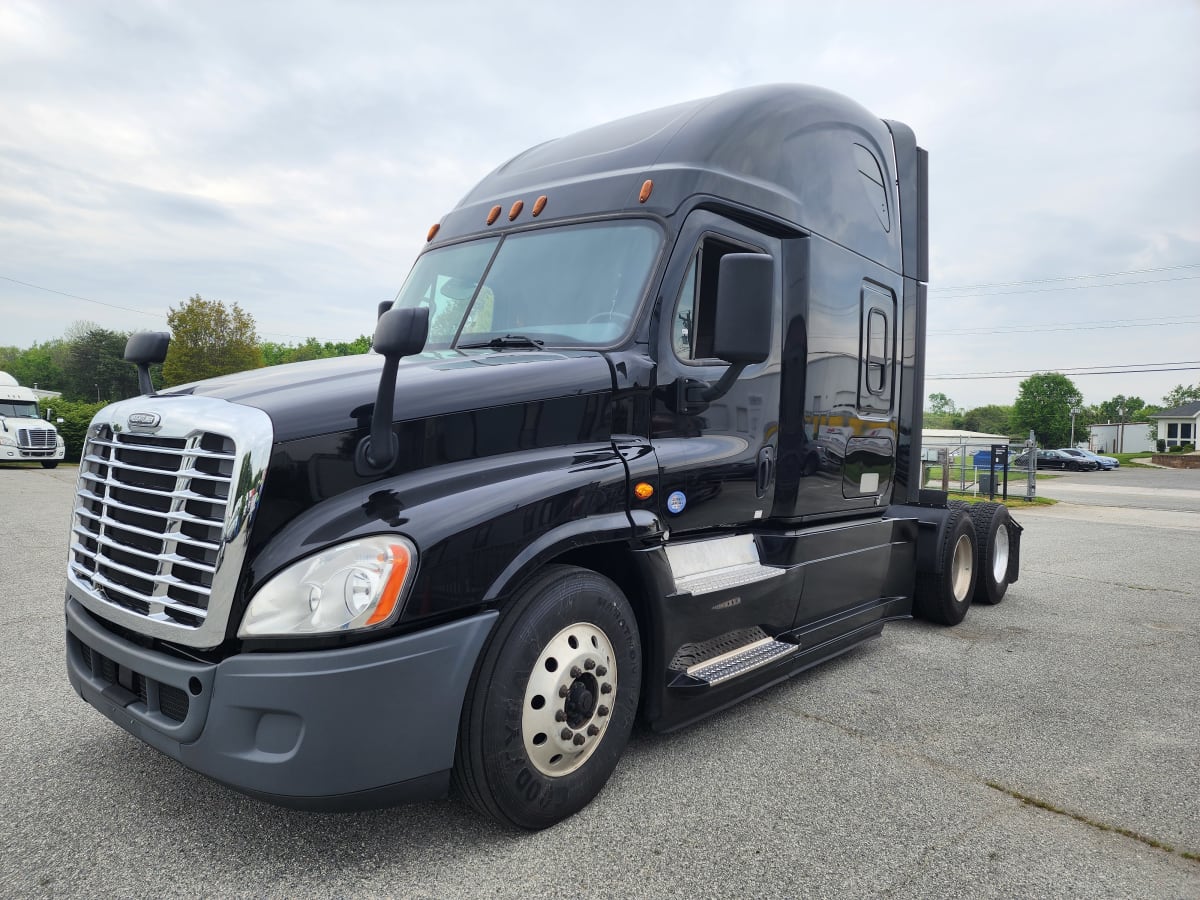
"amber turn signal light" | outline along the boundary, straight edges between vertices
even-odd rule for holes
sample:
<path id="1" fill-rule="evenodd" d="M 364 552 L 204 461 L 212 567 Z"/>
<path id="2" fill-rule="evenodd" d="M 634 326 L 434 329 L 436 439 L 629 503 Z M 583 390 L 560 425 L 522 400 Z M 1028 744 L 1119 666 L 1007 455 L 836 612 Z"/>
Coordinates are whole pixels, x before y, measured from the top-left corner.
<path id="1" fill-rule="evenodd" d="M 640 500 L 646 500 L 653 496 L 654 490 L 653 486 L 650 484 L 645 482 L 641 482 L 635 485 L 634 490 L 635 497 Z"/>

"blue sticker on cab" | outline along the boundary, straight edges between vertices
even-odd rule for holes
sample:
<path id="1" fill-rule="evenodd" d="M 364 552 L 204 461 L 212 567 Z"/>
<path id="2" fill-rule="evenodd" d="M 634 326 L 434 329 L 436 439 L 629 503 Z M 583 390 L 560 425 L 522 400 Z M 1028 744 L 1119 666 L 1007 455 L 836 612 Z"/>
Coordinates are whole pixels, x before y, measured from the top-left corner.
<path id="1" fill-rule="evenodd" d="M 685 494 L 679 490 L 671 493 L 667 499 L 667 510 L 673 514 L 680 514 L 684 509 L 687 502 Z"/>

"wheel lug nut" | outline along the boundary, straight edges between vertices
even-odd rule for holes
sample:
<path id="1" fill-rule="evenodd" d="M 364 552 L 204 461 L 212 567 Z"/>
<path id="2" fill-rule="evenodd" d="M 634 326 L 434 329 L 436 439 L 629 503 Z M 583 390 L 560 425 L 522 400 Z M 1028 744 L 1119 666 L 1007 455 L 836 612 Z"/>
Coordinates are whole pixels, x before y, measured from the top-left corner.
<path id="1" fill-rule="evenodd" d="M 588 727 L 587 732 L 589 736 L 594 736 L 598 734 L 600 729 L 594 724 L 590 724 Z"/>
<path id="2" fill-rule="evenodd" d="M 573 742 L 576 746 L 581 745 L 585 742 L 586 738 L 583 734 L 574 734 Z"/>
<path id="3" fill-rule="evenodd" d="M 567 685 L 561 685 L 558 691 L 558 696 L 561 698 L 565 698 L 568 694 L 569 691 Z"/>
<path id="4" fill-rule="evenodd" d="M 609 715 L 609 707 L 600 704 L 596 711 L 598 716 L 603 717 Z"/>
<path id="5" fill-rule="evenodd" d="M 608 669 L 604 666 L 598 666 L 596 670 L 595 674 L 600 677 L 604 677 L 607 673 Z"/>
<path id="6" fill-rule="evenodd" d="M 612 692 L 612 685 L 608 683 L 601 684 L 601 694 L 608 694 Z"/>
<path id="7" fill-rule="evenodd" d="M 596 662 L 592 659 L 588 658 L 584 664 L 584 668 L 590 671 L 591 670 L 596 667 Z"/>
<path id="8" fill-rule="evenodd" d="M 562 722 L 566 721 L 566 715 L 565 711 L 560 709 L 556 711 L 555 716 L 555 721 Z"/>
<path id="9" fill-rule="evenodd" d="M 574 679 L 579 678 L 582 674 L 582 670 L 577 666 L 573 666 L 570 671 L 570 676 Z"/>
<path id="10" fill-rule="evenodd" d="M 573 732 L 570 728 L 564 727 L 560 733 L 560 737 L 564 740 L 571 740 Z"/>

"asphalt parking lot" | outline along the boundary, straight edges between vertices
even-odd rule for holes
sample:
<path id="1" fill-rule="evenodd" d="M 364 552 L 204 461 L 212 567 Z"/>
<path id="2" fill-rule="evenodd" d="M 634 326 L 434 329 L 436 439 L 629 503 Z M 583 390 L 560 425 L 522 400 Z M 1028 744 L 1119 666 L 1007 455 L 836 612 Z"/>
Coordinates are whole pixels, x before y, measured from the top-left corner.
<path id="1" fill-rule="evenodd" d="M 557 897 L 1197 897 L 1200 889 L 1200 472 L 1122 470 L 1039 481 L 1039 494 L 1063 499 L 1057 506 L 1024 512 L 1023 575 L 999 607 L 974 607 L 963 625 L 950 630 L 910 621 L 887 627 L 882 638 L 690 729 L 667 736 L 638 733 L 607 790 L 580 815 L 540 834 L 515 834 L 485 822 L 456 800 L 357 814 L 307 814 L 270 807 L 208 782 L 129 736 L 83 703 L 68 686 L 63 661 L 62 605 L 67 530 L 76 470 L 0 467 L 0 792 L 0 896 Z"/>

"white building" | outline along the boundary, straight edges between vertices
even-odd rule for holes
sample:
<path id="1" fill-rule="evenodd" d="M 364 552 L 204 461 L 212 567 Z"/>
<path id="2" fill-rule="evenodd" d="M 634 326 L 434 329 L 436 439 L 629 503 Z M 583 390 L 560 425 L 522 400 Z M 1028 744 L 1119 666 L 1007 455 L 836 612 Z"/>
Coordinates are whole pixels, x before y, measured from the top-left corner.
<path id="1" fill-rule="evenodd" d="M 1149 417 L 1158 421 L 1158 438 L 1166 441 L 1167 448 L 1189 444 L 1195 446 L 1200 436 L 1200 401 L 1193 401 L 1176 407 L 1159 412 Z"/>
<path id="2" fill-rule="evenodd" d="M 1154 452 L 1155 448 L 1149 432 L 1150 426 L 1146 423 L 1106 423 L 1092 425 L 1090 429 L 1089 450 L 1099 454 L 1105 454 L 1121 452 Z M 1160 435 L 1162 430 L 1160 425 Z"/>

